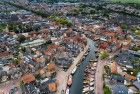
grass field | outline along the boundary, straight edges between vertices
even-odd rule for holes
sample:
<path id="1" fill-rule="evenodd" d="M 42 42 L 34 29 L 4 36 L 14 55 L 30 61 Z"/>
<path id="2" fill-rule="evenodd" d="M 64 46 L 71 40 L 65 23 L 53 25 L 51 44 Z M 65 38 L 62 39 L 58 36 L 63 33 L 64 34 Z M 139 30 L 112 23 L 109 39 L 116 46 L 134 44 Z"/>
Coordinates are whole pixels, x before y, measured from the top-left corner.
<path id="1" fill-rule="evenodd" d="M 115 2 L 128 3 L 135 3 L 140 4 L 140 0 L 107 0 L 110 1 Z"/>

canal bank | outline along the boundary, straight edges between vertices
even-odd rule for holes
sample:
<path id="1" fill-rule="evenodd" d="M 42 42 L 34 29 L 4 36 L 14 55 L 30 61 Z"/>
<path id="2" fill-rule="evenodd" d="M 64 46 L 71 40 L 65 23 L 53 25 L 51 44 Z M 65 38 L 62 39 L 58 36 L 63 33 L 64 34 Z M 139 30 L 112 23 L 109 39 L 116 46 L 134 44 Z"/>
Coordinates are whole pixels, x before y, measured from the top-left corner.
<path id="1" fill-rule="evenodd" d="M 68 76 L 72 74 L 71 73 L 72 71 L 79 62 L 79 60 L 80 62 L 86 52 L 88 51 L 89 45 L 90 44 L 86 45 L 86 46 L 82 52 L 80 52 L 80 54 L 75 58 L 74 59 L 73 63 L 70 67 L 66 72 L 61 69 L 59 69 L 57 74 L 56 77 L 57 80 L 60 85 L 59 84 L 57 90 L 56 94 L 61 94 L 61 90 L 62 92 L 64 90 L 65 92 L 67 88 L 67 84 Z"/>
<path id="2" fill-rule="evenodd" d="M 73 81 L 72 85 L 70 89 L 70 94 L 82 94 L 83 82 L 84 74 L 84 70 L 89 63 L 89 62 L 91 59 L 95 59 L 95 53 L 96 47 L 94 46 L 95 44 L 92 40 L 88 39 L 88 43 L 90 47 L 90 49 L 89 53 L 86 57 L 82 62 L 81 64 L 77 69 L 73 77 Z"/>

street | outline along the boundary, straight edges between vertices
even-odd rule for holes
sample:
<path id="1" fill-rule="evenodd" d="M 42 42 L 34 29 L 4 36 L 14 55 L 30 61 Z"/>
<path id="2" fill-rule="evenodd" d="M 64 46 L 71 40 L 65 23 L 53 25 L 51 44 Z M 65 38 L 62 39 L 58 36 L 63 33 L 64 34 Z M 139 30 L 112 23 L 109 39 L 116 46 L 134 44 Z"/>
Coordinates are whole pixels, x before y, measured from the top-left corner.
<path id="1" fill-rule="evenodd" d="M 95 94 L 104 94 L 103 91 L 103 70 L 105 63 L 106 62 L 104 62 L 100 60 L 99 60 L 97 64 L 97 67 L 95 77 Z"/>
<path id="2" fill-rule="evenodd" d="M 103 89 L 103 85 L 104 83 L 103 78 L 104 66 L 109 64 L 111 60 L 99 60 L 97 64 L 97 67 L 95 77 L 95 91 L 96 93 L 94 94 L 104 94 Z M 113 58 L 115 55 L 119 53 L 119 51 L 115 52 L 117 53 L 110 53 L 109 59 Z"/>

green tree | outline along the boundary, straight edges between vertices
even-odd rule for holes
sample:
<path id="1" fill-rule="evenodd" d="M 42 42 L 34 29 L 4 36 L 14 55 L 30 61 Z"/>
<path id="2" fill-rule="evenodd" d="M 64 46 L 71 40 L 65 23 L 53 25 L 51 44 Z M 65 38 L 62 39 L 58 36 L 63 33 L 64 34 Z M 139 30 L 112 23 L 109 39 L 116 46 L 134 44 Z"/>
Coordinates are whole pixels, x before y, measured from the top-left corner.
<path id="1" fill-rule="evenodd" d="M 90 11 L 91 14 L 95 14 L 96 11 L 92 9 Z"/>
<path id="2" fill-rule="evenodd" d="M 49 40 L 48 41 L 47 40 L 45 44 L 48 45 L 52 44 L 52 42 L 53 41 Z"/>
<path id="3" fill-rule="evenodd" d="M 7 25 L 5 24 L 0 24 L 0 32 L 4 30 L 2 29 L 5 29 Z"/>
<path id="4" fill-rule="evenodd" d="M 100 58 L 103 59 L 107 59 L 109 57 L 109 53 L 106 51 L 101 51 L 100 54 Z"/>
<path id="5" fill-rule="evenodd" d="M 20 63 L 20 59 L 17 57 L 18 58 L 13 58 L 12 61 L 13 64 L 18 65 Z"/>
<path id="6" fill-rule="evenodd" d="M 111 91 L 109 87 L 105 85 L 104 84 L 103 90 L 104 88 L 104 94 L 111 94 Z"/>
<path id="7" fill-rule="evenodd" d="M 23 43 L 26 39 L 24 35 L 19 35 L 17 40 L 21 43 Z"/>
<path id="8" fill-rule="evenodd" d="M 111 70 L 109 66 L 105 65 L 107 66 L 104 66 L 105 71 L 109 76 L 111 74 Z"/>
<path id="9" fill-rule="evenodd" d="M 23 88 L 24 86 L 24 82 L 22 81 L 20 81 L 20 87 Z"/>
<path id="10" fill-rule="evenodd" d="M 121 24 L 121 28 L 124 29 L 128 29 L 128 25 L 126 24 Z"/>

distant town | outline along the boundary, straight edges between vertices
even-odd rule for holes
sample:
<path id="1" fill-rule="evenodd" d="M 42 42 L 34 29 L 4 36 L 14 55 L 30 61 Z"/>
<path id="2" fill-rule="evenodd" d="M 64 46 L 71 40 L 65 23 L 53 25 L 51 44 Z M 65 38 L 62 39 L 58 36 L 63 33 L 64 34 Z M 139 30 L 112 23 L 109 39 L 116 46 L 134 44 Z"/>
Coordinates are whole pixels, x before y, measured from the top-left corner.
<path id="1" fill-rule="evenodd" d="M 0 3 L 0 94 L 140 94 L 140 3 L 132 2 L 123 2 L 115 0 L 94 0 L 59 0 L 1 0 Z"/>

